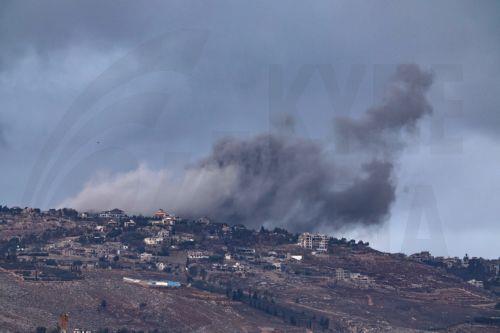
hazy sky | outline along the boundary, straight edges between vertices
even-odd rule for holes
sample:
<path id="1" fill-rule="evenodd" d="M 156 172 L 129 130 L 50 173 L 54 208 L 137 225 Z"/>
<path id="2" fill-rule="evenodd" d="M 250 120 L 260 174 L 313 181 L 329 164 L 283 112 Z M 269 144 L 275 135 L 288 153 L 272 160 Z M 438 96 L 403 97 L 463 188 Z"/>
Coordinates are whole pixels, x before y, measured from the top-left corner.
<path id="1" fill-rule="evenodd" d="M 499 257 L 500 205 L 500 45 L 500 4 L 496 1 L 377 1 L 310 1 L 184 1 L 108 1 L 2 1 L 0 8 L 0 201 L 8 205 L 52 207 L 77 194 L 90 180 L 99 181 L 142 168 L 180 172 L 183 166 L 206 156 L 217 139 L 229 135 L 244 138 L 276 130 L 273 93 L 282 89 L 286 111 L 294 116 L 296 127 L 292 135 L 321 142 L 338 161 L 354 159 L 350 152 L 336 152 L 334 117 L 347 114 L 355 116 L 380 101 L 388 78 L 400 63 L 414 63 L 434 73 L 434 82 L 428 96 L 435 112 L 421 123 L 419 132 L 408 139 L 409 145 L 396 162 L 397 196 L 387 223 L 382 227 L 344 231 L 345 235 L 367 239 L 378 249 L 410 252 L 429 247 L 435 254 Z"/>

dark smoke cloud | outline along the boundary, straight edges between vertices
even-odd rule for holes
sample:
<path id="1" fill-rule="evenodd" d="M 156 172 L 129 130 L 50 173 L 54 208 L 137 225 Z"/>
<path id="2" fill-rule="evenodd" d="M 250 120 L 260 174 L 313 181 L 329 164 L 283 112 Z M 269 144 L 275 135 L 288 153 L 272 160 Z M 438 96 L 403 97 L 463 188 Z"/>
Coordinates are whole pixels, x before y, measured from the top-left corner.
<path id="1" fill-rule="evenodd" d="M 323 227 L 332 227 L 339 228 L 347 224 L 358 224 L 367 225 L 379 223 L 389 212 L 390 205 L 394 199 L 394 186 L 391 178 L 392 164 L 375 160 L 362 166 L 362 174 L 349 179 L 350 185 L 342 189 L 336 184 L 336 167 L 333 161 L 327 160 L 324 156 L 321 146 L 315 142 L 272 135 L 263 135 L 247 141 L 231 139 L 225 139 L 215 146 L 211 155 L 196 167 L 200 169 L 219 170 L 230 168 L 237 170 L 237 183 L 231 195 L 212 208 L 208 215 L 218 220 L 240 223 L 255 227 L 265 223 L 272 225 L 284 225 L 293 230 L 307 230 Z"/>
<path id="2" fill-rule="evenodd" d="M 189 167 L 181 181 L 171 181 L 162 170 L 156 173 L 140 168 L 137 173 L 128 173 L 108 181 L 89 183 L 83 191 L 64 204 L 78 208 L 96 208 L 111 197 L 115 200 L 113 206 L 130 207 L 130 196 L 135 192 L 131 184 L 159 184 L 157 190 L 149 190 L 149 195 L 134 197 L 134 203 L 138 210 L 149 212 L 157 205 L 170 209 L 181 215 L 194 216 L 205 215 L 218 221 L 243 224 L 255 227 L 264 224 L 270 226 L 284 226 L 295 231 L 322 229 L 338 229 L 358 225 L 373 225 L 381 223 L 387 218 L 395 198 L 395 182 L 393 171 L 397 151 L 390 144 L 389 139 L 398 141 L 400 148 L 403 141 L 400 137 L 401 132 L 414 129 L 419 119 L 432 111 L 424 95 L 432 82 L 432 76 L 415 65 L 399 66 L 388 95 L 382 105 L 368 110 L 360 120 L 342 119 L 340 128 L 343 135 L 347 134 L 355 139 L 356 146 L 365 152 L 364 161 L 359 169 L 355 166 L 341 166 L 325 156 L 323 147 L 315 141 L 271 134 L 263 135 L 247 140 L 227 138 L 218 142 L 208 157 Z"/>
<path id="3" fill-rule="evenodd" d="M 337 118 L 337 136 L 342 142 L 343 147 L 349 149 L 369 149 L 388 152 L 400 149 L 404 145 L 401 141 L 401 131 L 412 132 L 415 128 L 417 123 L 424 115 L 432 113 L 432 108 L 427 100 L 425 95 L 433 81 L 432 73 L 422 71 L 416 64 L 406 64 L 398 67 L 382 105 L 368 109 L 361 119 L 354 120 L 349 118 Z"/>
<path id="4" fill-rule="evenodd" d="M 395 185 L 392 178 L 393 164 L 390 162 L 377 160 L 373 160 L 363 165 L 362 170 L 368 176 L 356 179 L 350 187 L 344 190 L 336 193 L 334 203 L 332 207 L 336 208 L 335 216 L 339 218 L 341 223 L 346 224 L 354 222 L 358 222 L 366 225 L 380 223 L 389 212 L 390 206 L 395 198 Z"/>
<path id="5" fill-rule="evenodd" d="M 358 224 L 367 225 L 380 223 L 388 215 L 391 203 L 395 200 L 395 186 L 392 174 L 394 157 L 388 158 L 386 153 L 383 161 L 373 156 L 371 161 L 362 166 L 362 176 L 355 176 L 351 179 L 341 181 L 351 183 L 346 188 L 339 190 L 336 184 L 334 163 L 323 158 L 321 146 L 313 142 L 267 135 L 256 138 L 250 141 L 225 140 L 216 145 L 211 155 L 200 164 L 199 168 L 212 168 L 221 169 L 234 166 L 238 171 L 238 183 L 236 192 L 209 213 L 219 219 L 257 225 L 266 222 L 284 224 L 298 230 L 324 226 L 340 227 L 346 224 Z M 353 137 L 357 146 L 377 152 L 381 149 L 386 152 L 393 147 L 387 140 L 391 139 L 399 142 L 399 132 L 403 130 L 408 131 L 414 129 L 419 119 L 433 111 L 424 96 L 432 82 L 432 75 L 413 64 L 399 66 L 393 78 L 393 82 L 386 98 L 380 106 L 369 109 L 360 120 L 343 118 L 340 122 L 341 134 Z"/>

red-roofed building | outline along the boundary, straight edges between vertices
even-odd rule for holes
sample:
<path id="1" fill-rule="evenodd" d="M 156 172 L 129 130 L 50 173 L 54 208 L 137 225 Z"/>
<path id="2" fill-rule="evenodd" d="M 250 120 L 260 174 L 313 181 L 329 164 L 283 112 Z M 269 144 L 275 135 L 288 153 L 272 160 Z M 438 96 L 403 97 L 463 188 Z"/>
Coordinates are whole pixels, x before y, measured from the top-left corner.
<path id="1" fill-rule="evenodd" d="M 159 219 L 163 219 L 169 216 L 169 214 L 163 210 L 161 209 L 157 210 L 154 214 L 154 218 Z"/>

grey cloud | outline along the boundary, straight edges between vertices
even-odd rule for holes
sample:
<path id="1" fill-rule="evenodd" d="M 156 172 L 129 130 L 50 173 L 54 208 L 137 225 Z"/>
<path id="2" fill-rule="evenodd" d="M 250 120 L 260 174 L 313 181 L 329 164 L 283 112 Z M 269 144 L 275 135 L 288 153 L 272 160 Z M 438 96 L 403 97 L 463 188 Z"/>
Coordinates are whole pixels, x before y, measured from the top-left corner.
<path id="1" fill-rule="evenodd" d="M 43 3 L 29 0 L 24 2 L 12 1 L 4 1 L 0 6 L 0 38 L 2 45 L 0 53 L 1 68 L 5 69 L 13 65 L 27 53 L 34 52 L 43 59 L 49 59 L 53 52 L 73 47 L 90 47 L 98 49 L 129 48 L 167 31 L 178 29 L 179 20 L 189 13 L 193 17 L 195 12 L 188 13 L 188 7 L 179 2 L 173 1 L 166 2 L 160 1 L 152 1 L 147 4 L 134 1 L 125 1 L 119 4 L 92 0 L 68 2 L 55 0 L 50 0 Z M 163 21 L 167 14 L 168 21 Z M 157 25 L 162 22 L 163 28 Z M 171 15 L 172 11 L 177 15 Z"/>

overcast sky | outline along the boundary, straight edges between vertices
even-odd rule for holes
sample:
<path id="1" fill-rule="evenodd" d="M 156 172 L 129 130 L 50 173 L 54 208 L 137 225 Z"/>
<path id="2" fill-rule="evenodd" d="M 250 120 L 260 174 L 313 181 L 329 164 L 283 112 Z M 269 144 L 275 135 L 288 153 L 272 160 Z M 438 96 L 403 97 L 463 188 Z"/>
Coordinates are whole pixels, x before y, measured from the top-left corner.
<path id="1" fill-rule="evenodd" d="M 381 100 L 388 78 L 400 63 L 414 63 L 434 73 L 434 83 L 428 95 L 434 110 L 433 114 L 425 118 L 396 163 L 397 195 L 387 222 L 381 227 L 341 231 L 343 235 L 369 240 L 377 249 L 410 252 L 429 248 L 434 254 L 498 257 L 500 253 L 500 112 L 500 3 L 496 1 L 379 1 L 375 2 L 357 1 L 181 1 L 108 1 L 2 1 L 0 10 L 0 203 L 15 206 L 53 207 L 76 195 L 92 179 L 104 179 L 145 166 L 150 169 L 180 172 L 184 166 L 206 156 L 217 139 L 230 135 L 241 138 L 276 130 L 273 91 L 283 89 L 287 111 L 294 117 L 296 126 L 292 135 L 321 142 L 337 160 L 350 160 L 350 152 L 337 152 L 333 141 L 335 116 L 348 114 L 355 116 Z M 302 75 L 312 66 L 311 77 Z"/>

